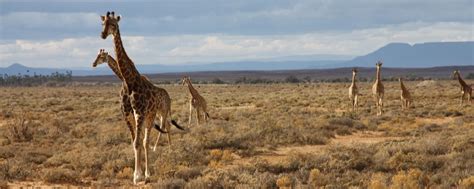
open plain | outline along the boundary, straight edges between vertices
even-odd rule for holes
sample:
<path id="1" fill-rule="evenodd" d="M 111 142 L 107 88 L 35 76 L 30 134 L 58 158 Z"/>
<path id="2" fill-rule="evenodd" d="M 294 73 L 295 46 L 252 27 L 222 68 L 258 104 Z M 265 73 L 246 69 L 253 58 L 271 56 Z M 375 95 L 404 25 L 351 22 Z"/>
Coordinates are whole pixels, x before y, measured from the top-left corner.
<path id="1" fill-rule="evenodd" d="M 416 81 L 404 82 L 414 98 L 414 107 L 401 111 L 399 82 L 385 82 L 385 104 L 383 116 L 376 116 L 375 103 L 371 93 L 372 82 L 359 82 L 359 89 L 361 93 L 358 112 L 351 112 L 348 90 L 350 83 L 270 84 L 252 85 L 194 85 L 200 93 L 207 100 L 211 119 L 208 123 L 188 125 L 189 93 L 186 87 L 181 85 L 159 85 L 168 91 L 172 99 L 172 116 L 187 130 L 183 131 L 172 128 L 172 146 L 169 150 L 166 137 L 162 137 L 156 151 L 150 151 L 151 181 L 145 186 L 152 188 L 381 188 L 430 188 L 473 187 L 474 180 L 474 104 L 459 105 L 459 84 L 454 79 L 430 82 Z M 103 187 L 132 186 L 132 177 L 134 156 L 127 127 L 121 117 L 119 99 L 119 85 L 99 86 L 77 86 L 59 87 L 0 87 L 0 187 L 40 186 L 51 187 Z M 150 138 L 153 145 L 158 132 L 154 129 Z"/>

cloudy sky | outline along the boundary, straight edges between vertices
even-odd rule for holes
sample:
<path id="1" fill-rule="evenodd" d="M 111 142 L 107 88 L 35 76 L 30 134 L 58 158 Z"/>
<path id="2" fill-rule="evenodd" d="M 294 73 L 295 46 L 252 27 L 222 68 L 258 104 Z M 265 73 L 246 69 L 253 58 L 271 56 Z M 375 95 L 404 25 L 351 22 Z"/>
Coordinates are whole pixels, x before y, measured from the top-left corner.
<path id="1" fill-rule="evenodd" d="M 0 0 L 0 68 L 15 62 L 34 67 L 89 67 L 100 47 L 113 51 L 112 39 L 102 40 L 99 36 L 101 29 L 100 15 L 112 10 L 121 15 L 120 28 L 125 47 L 129 55 L 136 64 L 193 64 L 197 63 L 264 59 L 285 56 L 322 54 L 327 55 L 363 55 L 379 48 L 390 42 L 418 43 L 440 41 L 474 41 L 474 0 L 349 0 L 250 0 L 246 1 L 210 0 L 195 1 L 191 0 L 147 1 L 133 0 L 128 1 L 106 0 L 97 1 L 89 0 L 29 0 Z"/>

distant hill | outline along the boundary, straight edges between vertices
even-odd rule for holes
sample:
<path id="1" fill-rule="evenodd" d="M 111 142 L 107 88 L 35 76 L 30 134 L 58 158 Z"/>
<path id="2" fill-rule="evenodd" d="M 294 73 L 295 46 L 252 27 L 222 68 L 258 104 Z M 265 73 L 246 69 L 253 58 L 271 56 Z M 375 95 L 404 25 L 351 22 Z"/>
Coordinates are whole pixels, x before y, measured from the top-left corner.
<path id="1" fill-rule="evenodd" d="M 384 61 L 384 67 L 401 68 L 415 68 L 448 66 L 459 65 L 474 65 L 474 42 L 469 42 L 435 42 L 410 45 L 405 43 L 391 43 L 373 52 L 363 56 L 359 56 L 352 59 L 352 56 L 342 55 L 307 55 L 278 57 L 259 60 L 239 61 L 232 62 L 210 63 L 173 65 L 147 64 L 137 65 L 137 69 L 143 74 L 185 72 L 220 71 L 245 71 L 292 70 L 317 69 L 347 67 L 367 67 L 372 68 L 378 60 Z M 33 73 L 40 74 L 50 74 L 54 72 L 65 72 L 67 69 L 41 68 L 32 68 L 16 63 L 6 68 L 0 68 L 0 74 L 28 74 L 33 75 Z M 98 75 L 111 75 L 113 74 L 107 66 L 102 66 L 98 68 L 77 68 L 72 70 L 73 76 Z"/>
<path id="2" fill-rule="evenodd" d="M 71 71 L 66 69 L 46 68 L 35 68 L 27 67 L 18 63 L 15 63 L 5 68 L 0 68 L 0 73 L 1 75 L 5 74 L 12 75 L 19 75 L 17 74 L 24 75 L 35 75 L 33 74 L 40 75 L 49 75 L 52 73 L 58 72 L 61 73 L 66 73 L 66 71 Z"/>
<path id="3" fill-rule="evenodd" d="M 446 66 L 453 65 L 474 65 L 474 42 L 433 42 L 431 43 L 424 43 L 412 45 L 404 43 L 391 43 L 373 52 L 366 55 L 357 57 L 350 61 L 345 62 L 341 65 L 349 66 L 374 67 L 377 60 L 382 60 L 385 67 L 400 67 L 405 68 Z"/>
<path id="4" fill-rule="evenodd" d="M 190 76 L 193 80 L 200 81 L 198 80 L 209 81 L 218 78 L 227 82 L 233 82 L 244 77 L 251 79 L 285 80 L 284 79 L 289 76 L 295 76 L 300 79 L 307 77 L 311 78 L 313 80 L 328 80 L 345 78 L 350 79 L 352 72 L 351 73 L 352 68 L 331 68 L 329 69 L 315 69 L 293 70 L 265 71 L 214 71 L 192 72 L 173 73 L 151 74 L 145 74 L 152 80 L 161 82 L 166 81 L 175 82 L 185 75 Z M 427 78 L 438 79 L 448 79 L 451 77 L 454 70 L 461 70 L 461 74 L 465 77 L 471 73 L 474 74 L 474 66 L 448 66 L 444 67 L 420 68 L 382 68 L 382 77 L 385 78 L 399 77 L 416 78 L 421 77 L 427 79 Z M 73 81 L 88 82 L 95 82 L 99 81 L 106 82 L 116 82 L 120 81 L 114 76 L 110 75 L 108 76 L 85 76 L 73 77 Z M 358 67 L 359 72 L 358 77 L 359 78 L 373 79 L 376 73 L 374 68 Z"/>

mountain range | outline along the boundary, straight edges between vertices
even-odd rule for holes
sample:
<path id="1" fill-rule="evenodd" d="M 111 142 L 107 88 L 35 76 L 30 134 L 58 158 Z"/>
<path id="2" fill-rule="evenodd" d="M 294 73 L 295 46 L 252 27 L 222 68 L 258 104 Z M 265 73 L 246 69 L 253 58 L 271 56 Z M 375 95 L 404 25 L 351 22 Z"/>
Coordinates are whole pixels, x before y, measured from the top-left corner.
<path id="1" fill-rule="evenodd" d="M 152 64 L 136 65 L 138 70 L 142 73 L 150 74 L 157 73 L 189 72 L 204 71 L 247 71 L 251 70 L 255 71 L 270 70 L 293 70 L 316 69 L 347 67 L 373 67 L 378 60 L 384 61 L 384 67 L 401 68 L 420 68 L 459 65 L 474 65 L 474 41 L 467 42 L 437 42 L 423 43 L 411 45 L 406 43 L 391 43 L 377 50 L 366 55 L 355 57 L 344 55 L 310 55 L 279 57 L 261 60 L 256 60 L 214 63 L 171 65 Z M 11 75 L 16 74 L 26 74 L 30 75 L 37 74 L 50 74 L 54 72 L 66 72 L 66 69 L 46 68 L 32 68 L 24 66 L 18 63 L 15 63 L 10 66 L 5 68 L 0 68 L 0 74 L 7 74 Z M 71 70 L 74 76 L 99 75 L 109 75 L 113 74 L 108 67 L 104 66 L 99 68 L 77 68 Z"/>

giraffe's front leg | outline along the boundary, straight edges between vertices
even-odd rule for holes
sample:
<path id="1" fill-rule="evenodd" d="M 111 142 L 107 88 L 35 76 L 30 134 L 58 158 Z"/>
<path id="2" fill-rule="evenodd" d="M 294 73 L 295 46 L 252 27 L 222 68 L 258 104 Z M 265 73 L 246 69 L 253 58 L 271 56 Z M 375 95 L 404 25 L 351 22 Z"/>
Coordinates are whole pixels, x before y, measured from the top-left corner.
<path id="1" fill-rule="evenodd" d="M 129 96 L 122 91 L 121 93 L 122 97 L 121 104 L 122 115 L 126 123 L 130 133 L 131 139 L 132 144 L 133 144 L 135 136 L 134 128 L 133 124 L 135 124 L 135 120 L 133 114 L 133 109 L 132 109 L 130 101 Z"/>
<path id="2" fill-rule="evenodd" d="M 350 97 L 350 105 L 352 108 L 352 112 L 354 109 L 354 104 L 353 106 L 354 102 L 354 101 L 352 97 Z"/>
<path id="3" fill-rule="evenodd" d="M 188 125 L 190 126 L 192 121 L 192 119 L 193 107 L 191 103 L 190 102 L 190 106 L 189 110 L 190 108 L 189 121 Z"/>
<path id="4" fill-rule="evenodd" d="M 141 181 L 143 173 L 142 171 L 141 158 L 141 149 L 142 147 L 140 143 L 141 142 L 140 137 L 141 133 L 141 129 L 143 128 L 145 120 L 144 114 L 142 113 L 135 112 L 134 114 L 136 122 L 135 132 L 136 134 L 134 141 L 133 147 L 134 147 L 135 158 L 135 162 L 134 179 L 133 178 L 134 184 L 136 184 Z"/>

